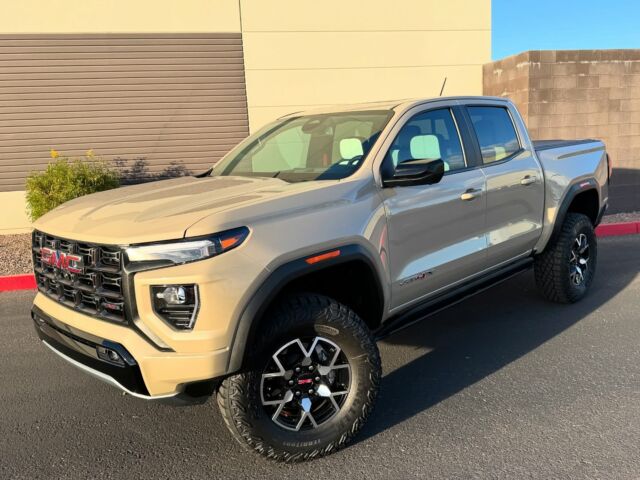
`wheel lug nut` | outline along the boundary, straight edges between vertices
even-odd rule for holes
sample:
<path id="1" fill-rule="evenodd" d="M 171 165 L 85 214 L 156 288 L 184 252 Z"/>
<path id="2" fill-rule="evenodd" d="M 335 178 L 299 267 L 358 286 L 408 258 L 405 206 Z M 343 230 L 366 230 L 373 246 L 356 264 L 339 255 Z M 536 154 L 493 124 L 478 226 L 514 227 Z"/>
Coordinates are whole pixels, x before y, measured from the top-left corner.
<path id="1" fill-rule="evenodd" d="M 301 392 L 300 391 L 296 391 L 295 394 L 296 396 L 300 396 L 301 394 Z"/>
<path id="2" fill-rule="evenodd" d="M 315 382 L 319 382 L 320 381 L 320 377 L 318 376 L 317 376 L 314 378 Z"/>
<path id="3" fill-rule="evenodd" d="M 300 367 L 296 367 L 295 370 L 296 373 L 299 373 L 301 371 Z"/>
<path id="4" fill-rule="evenodd" d="M 309 395 L 312 395 L 314 393 L 314 389 L 309 389 L 308 392 Z"/>
<path id="5" fill-rule="evenodd" d="M 309 365 L 308 368 L 309 371 L 311 371 L 315 368 L 314 367 L 313 365 Z"/>
<path id="6" fill-rule="evenodd" d="M 288 381 L 289 386 L 290 385 L 293 385 L 295 383 L 294 380 L 293 381 L 292 379 Z"/>

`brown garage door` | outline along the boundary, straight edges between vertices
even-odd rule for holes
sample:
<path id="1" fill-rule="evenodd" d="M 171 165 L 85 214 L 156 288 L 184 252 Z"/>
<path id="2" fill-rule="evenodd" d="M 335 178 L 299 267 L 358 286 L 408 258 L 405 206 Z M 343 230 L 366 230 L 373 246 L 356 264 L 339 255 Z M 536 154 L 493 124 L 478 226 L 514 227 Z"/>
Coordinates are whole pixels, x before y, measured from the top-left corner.
<path id="1" fill-rule="evenodd" d="M 50 149 L 56 149 L 66 156 L 81 156 L 90 148 L 98 156 L 115 161 L 129 178 L 142 180 L 203 171 L 248 134 L 248 123 L 241 34 L 237 33 L 208 34 L 34 35 L 0 35 L 0 191 L 22 190 L 28 171 L 43 168 L 50 159 Z"/>

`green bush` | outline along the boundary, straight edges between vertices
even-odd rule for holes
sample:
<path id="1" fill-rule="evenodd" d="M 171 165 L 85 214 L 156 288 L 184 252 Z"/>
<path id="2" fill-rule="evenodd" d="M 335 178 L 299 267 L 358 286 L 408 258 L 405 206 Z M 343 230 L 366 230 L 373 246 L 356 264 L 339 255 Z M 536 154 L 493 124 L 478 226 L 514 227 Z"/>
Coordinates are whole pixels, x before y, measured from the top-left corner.
<path id="1" fill-rule="evenodd" d="M 119 178 L 117 172 L 103 161 L 95 158 L 92 151 L 88 151 L 84 159 L 70 159 L 59 156 L 56 151 L 52 149 L 51 154 L 53 161 L 49 163 L 46 169 L 41 172 L 31 172 L 26 182 L 26 196 L 28 213 L 33 221 L 61 204 L 75 198 L 88 194 L 115 188 L 119 186 Z"/>

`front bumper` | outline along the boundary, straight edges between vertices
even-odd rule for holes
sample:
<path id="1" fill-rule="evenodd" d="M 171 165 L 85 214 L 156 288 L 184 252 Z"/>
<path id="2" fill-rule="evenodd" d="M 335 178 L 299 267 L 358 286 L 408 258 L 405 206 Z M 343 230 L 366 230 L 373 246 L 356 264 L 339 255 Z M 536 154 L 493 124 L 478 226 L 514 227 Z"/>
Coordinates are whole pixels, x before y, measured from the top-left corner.
<path id="1" fill-rule="evenodd" d="M 44 344 L 60 357 L 89 374 L 124 391 L 133 396 L 145 398 L 150 398 L 149 394 L 136 361 L 122 345 L 94 336 L 86 335 L 80 336 L 77 332 L 73 333 L 64 325 L 43 312 L 39 307 L 33 307 L 31 314 L 37 334 Z M 117 352 L 122 360 L 123 365 L 118 365 L 99 358 L 97 351 L 98 346 L 106 347 Z"/>
<path id="2" fill-rule="evenodd" d="M 228 360 L 228 350 L 224 349 L 203 353 L 184 353 L 160 351 L 134 329 L 93 318 L 71 310 L 39 293 L 35 300 L 32 314 L 37 332 L 41 340 L 58 355 L 82 370 L 134 396 L 149 399 L 160 399 L 181 395 L 190 384 L 215 379 L 225 374 Z M 114 365 L 99 358 L 96 350 L 97 346 L 107 347 L 118 352 L 125 361 L 125 366 Z"/>

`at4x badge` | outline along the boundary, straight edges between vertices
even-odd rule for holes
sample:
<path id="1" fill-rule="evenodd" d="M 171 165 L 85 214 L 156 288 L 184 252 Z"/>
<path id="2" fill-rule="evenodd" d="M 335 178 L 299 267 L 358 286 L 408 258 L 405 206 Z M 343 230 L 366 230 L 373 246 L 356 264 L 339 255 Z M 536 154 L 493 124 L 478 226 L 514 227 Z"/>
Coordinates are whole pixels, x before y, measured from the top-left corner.
<path id="1" fill-rule="evenodd" d="M 431 271 L 424 271 L 407 278 L 400 281 L 399 285 L 401 286 L 405 286 L 409 284 L 419 280 L 423 280 L 434 273 Z"/>
<path id="2" fill-rule="evenodd" d="M 73 273 L 78 274 L 83 273 L 83 260 L 81 256 L 57 250 L 51 249 L 47 247 L 41 247 L 41 261 L 44 265 L 48 265 L 69 273 Z"/>

